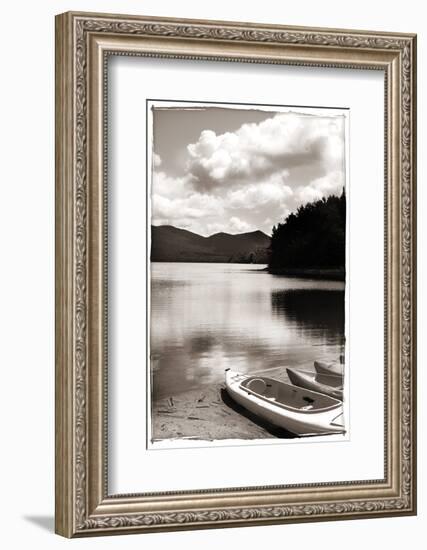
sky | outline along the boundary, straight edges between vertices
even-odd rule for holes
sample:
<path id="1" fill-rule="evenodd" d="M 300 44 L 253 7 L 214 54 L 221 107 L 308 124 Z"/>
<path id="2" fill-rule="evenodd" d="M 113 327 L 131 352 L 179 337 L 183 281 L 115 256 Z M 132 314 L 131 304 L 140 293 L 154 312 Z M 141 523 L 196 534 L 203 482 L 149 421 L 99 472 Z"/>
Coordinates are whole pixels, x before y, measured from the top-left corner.
<path id="1" fill-rule="evenodd" d="M 340 194 L 345 184 L 345 134 L 343 114 L 327 115 L 318 110 L 316 115 L 289 110 L 280 112 L 250 109 L 207 107 L 153 107 L 153 138 L 151 208 L 153 225 L 171 225 L 206 236 L 220 232 L 225 232 L 234 234 L 258 230 L 270 235 L 273 227 L 302 204 L 333 194 Z"/>

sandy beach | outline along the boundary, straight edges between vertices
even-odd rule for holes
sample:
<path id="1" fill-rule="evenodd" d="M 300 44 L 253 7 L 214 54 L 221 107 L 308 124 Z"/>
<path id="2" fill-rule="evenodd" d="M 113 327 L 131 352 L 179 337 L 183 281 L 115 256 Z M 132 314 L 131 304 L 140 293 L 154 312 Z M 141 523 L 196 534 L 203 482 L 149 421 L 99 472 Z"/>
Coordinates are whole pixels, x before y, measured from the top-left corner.
<path id="1" fill-rule="evenodd" d="M 263 421 L 236 403 L 229 397 L 225 389 L 225 384 L 221 383 L 203 389 L 189 391 L 176 396 L 172 395 L 153 404 L 153 421 L 152 428 L 153 442 L 164 439 L 201 439 L 201 432 L 204 440 L 291 438 L 296 436 Z M 268 370 L 268 375 L 288 382 L 285 366 Z"/>

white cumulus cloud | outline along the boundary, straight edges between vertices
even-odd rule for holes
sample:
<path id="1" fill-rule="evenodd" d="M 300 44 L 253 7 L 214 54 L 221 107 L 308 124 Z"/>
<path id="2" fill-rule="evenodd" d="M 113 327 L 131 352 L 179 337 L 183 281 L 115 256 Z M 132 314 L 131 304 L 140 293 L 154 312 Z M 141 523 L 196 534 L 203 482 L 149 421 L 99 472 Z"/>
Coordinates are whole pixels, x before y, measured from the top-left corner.
<path id="1" fill-rule="evenodd" d="M 153 164 L 155 168 L 159 168 L 162 163 L 162 161 L 160 155 L 153 153 Z"/>
<path id="2" fill-rule="evenodd" d="M 293 168 L 313 166 L 321 173 L 325 174 L 331 170 L 342 169 L 343 163 L 343 117 L 325 117 L 304 115 L 291 113 L 280 113 L 260 123 L 244 124 L 235 132 L 218 135 L 212 130 L 204 130 L 196 143 L 189 144 L 187 148 L 189 154 L 188 171 L 193 177 L 193 185 L 199 189 L 211 189 L 223 185 L 234 186 L 232 185 L 256 182 L 261 178 L 265 179 L 276 172 Z"/>
<path id="3" fill-rule="evenodd" d="M 153 153 L 152 200 L 152 222 L 157 225 L 168 224 L 188 229 L 200 234 L 207 235 L 221 231 L 238 233 L 260 229 L 270 234 L 271 227 L 281 221 L 301 204 L 333 194 L 340 194 L 345 182 L 344 116 L 317 116 L 287 112 L 277 114 L 259 123 L 244 124 L 234 132 L 227 132 L 218 135 L 210 129 L 202 131 L 197 141 L 187 145 L 186 172 L 180 175 L 166 173 L 159 155 Z"/>

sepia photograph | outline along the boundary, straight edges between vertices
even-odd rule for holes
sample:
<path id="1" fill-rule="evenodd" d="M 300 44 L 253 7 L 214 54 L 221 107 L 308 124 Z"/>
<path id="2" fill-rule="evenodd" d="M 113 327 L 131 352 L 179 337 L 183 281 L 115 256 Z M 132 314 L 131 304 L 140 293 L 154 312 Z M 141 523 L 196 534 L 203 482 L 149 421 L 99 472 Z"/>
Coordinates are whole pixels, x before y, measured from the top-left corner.
<path id="1" fill-rule="evenodd" d="M 333 11 L 314 5 L 294 18 L 264 9 L 240 22 L 238 10 L 209 19 L 191 19 L 191 9 L 186 13 L 138 14 L 67 12 L 55 16 L 55 206 L 55 469 L 55 533 L 68 538 L 187 531 L 206 530 L 287 524 L 291 538 L 309 544 L 309 523 L 345 521 L 346 537 L 354 518 L 405 522 L 417 513 L 417 135 L 417 35 L 403 31 L 413 23 L 379 13 L 376 30 L 344 28 L 354 20 L 355 9 L 334 28 Z M 325 535 L 327 541 L 342 547 L 343 536 Z M 311 27 L 303 19 L 308 12 L 314 17 Z M 34 201 L 20 201 L 34 211 Z M 32 257 L 24 253 L 27 268 Z"/>
<path id="2" fill-rule="evenodd" d="M 148 215 L 148 343 L 148 448 L 235 444 L 257 444 L 344 439 L 349 431 L 344 405 L 348 390 L 346 284 L 348 178 L 346 161 L 348 110 L 337 108 L 224 104 L 147 100 Z"/>

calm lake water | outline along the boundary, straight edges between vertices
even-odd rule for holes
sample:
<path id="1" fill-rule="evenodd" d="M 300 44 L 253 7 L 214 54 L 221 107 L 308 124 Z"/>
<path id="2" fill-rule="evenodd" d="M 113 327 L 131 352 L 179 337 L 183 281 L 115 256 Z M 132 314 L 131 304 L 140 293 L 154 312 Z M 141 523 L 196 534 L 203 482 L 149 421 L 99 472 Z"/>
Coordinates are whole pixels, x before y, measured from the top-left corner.
<path id="1" fill-rule="evenodd" d="M 224 380 L 224 368 L 230 367 L 245 373 L 282 366 L 298 367 L 313 371 L 313 360 L 336 360 L 344 350 L 344 282 L 291 278 L 268 274 L 261 265 L 188 263 L 151 263 L 151 365 L 153 400 L 159 399 Z"/>

